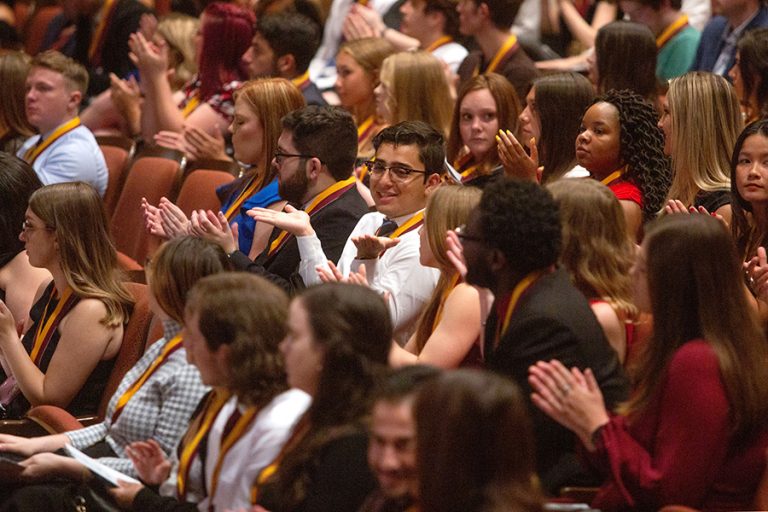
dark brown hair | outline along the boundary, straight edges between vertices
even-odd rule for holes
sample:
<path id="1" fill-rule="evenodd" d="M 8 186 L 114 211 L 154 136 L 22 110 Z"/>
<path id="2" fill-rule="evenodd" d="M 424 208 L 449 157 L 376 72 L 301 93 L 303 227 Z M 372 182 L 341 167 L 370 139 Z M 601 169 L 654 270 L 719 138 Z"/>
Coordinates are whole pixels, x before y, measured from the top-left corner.
<path id="1" fill-rule="evenodd" d="M 420 488 L 419 493 L 420 509 L 426 512 L 498 512 L 511 510 L 530 512 L 542 510 L 542 499 L 537 483 L 534 460 L 535 446 L 527 405 L 518 386 L 506 378 L 477 370 L 458 370 L 443 374 L 422 384 L 414 408 L 414 414 L 417 425 L 417 468 Z"/>

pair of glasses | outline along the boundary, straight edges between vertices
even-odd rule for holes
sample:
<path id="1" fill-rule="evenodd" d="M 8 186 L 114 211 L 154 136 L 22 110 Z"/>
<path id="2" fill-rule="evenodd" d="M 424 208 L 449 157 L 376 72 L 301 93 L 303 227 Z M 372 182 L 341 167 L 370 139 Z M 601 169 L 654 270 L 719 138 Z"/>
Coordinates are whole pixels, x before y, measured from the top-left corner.
<path id="1" fill-rule="evenodd" d="M 379 161 L 367 161 L 364 164 L 370 174 L 379 178 L 383 176 L 388 171 L 390 172 L 390 176 L 393 180 L 402 182 L 405 181 L 414 174 L 427 174 L 426 171 L 417 170 L 403 165 L 394 165 L 388 166 Z"/>
<path id="2" fill-rule="evenodd" d="M 467 234 L 467 228 L 465 223 L 454 230 L 454 231 L 462 244 L 463 244 L 467 241 L 484 242 L 483 238 Z"/>
<path id="3" fill-rule="evenodd" d="M 293 158 L 293 157 L 305 159 L 310 159 L 315 157 L 313 155 L 297 154 L 293 154 L 276 151 L 273 156 L 274 160 L 277 165 L 281 165 L 288 158 Z"/>
<path id="4" fill-rule="evenodd" d="M 30 221 L 25 219 L 22 223 L 22 232 L 27 232 L 32 231 L 38 229 L 43 229 L 51 231 L 55 229 L 48 226 L 37 227 L 33 225 Z"/>

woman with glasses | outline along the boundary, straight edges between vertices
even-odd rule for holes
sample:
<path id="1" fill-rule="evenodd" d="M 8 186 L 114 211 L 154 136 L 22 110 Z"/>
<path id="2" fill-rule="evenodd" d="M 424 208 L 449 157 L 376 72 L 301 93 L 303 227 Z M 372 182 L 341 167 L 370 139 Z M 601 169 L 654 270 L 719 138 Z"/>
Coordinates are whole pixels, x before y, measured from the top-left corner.
<path id="1" fill-rule="evenodd" d="M 482 188 L 490 179 L 501 174 L 503 170 L 497 148 L 496 137 L 500 129 L 517 134 L 520 111 L 520 103 L 514 87 L 503 76 L 492 73 L 477 76 L 467 81 L 459 91 L 452 120 L 446 149 L 447 159 L 461 176 L 461 182 Z"/>
<path id="2" fill-rule="evenodd" d="M 115 249 L 110 237 L 106 215 L 99 194 L 90 186 L 81 182 L 48 185 L 37 190 L 31 195 L 20 235 L 32 266 L 45 269 L 53 276 L 39 288 L 25 325 L 23 338 L 17 334 L 16 320 L 4 303 L 0 303 L 0 361 L 4 370 L 0 373 L 0 402 L 6 417 L 20 417 L 32 406 L 50 404 L 65 408 L 74 415 L 94 414 L 119 351 L 132 299 L 122 284 Z"/>
<path id="3" fill-rule="evenodd" d="M 394 342 L 390 355 L 390 363 L 395 366 L 407 364 L 427 364 L 445 368 L 455 368 L 461 366 L 478 366 L 482 364 L 479 342 L 481 327 L 481 308 L 477 289 L 465 283 L 459 273 L 448 258 L 446 243 L 446 231 L 465 223 L 471 210 L 479 203 L 481 192 L 477 187 L 442 186 L 430 195 L 425 212 L 425 222 L 419 230 L 420 238 L 419 258 L 421 265 L 438 269 L 441 273 L 438 282 L 417 323 L 415 331 L 403 348 Z"/>
<path id="4" fill-rule="evenodd" d="M 304 99 L 299 90 L 287 80 L 279 78 L 266 78 L 248 82 L 235 93 L 235 110 L 234 119 L 230 127 L 235 159 L 248 167 L 248 172 L 238 180 L 217 190 L 217 194 L 222 198 L 222 206 L 217 216 L 200 211 L 192 215 L 209 220 L 205 224 L 206 228 L 198 229 L 191 233 L 207 240 L 221 245 L 228 254 L 238 249 L 253 259 L 265 249 L 273 227 L 265 224 L 257 225 L 253 219 L 244 214 L 252 207 L 261 207 L 281 210 L 285 203 L 279 196 L 276 174 L 270 162 L 277 151 L 277 141 L 281 131 L 281 118 L 288 113 L 304 106 Z M 189 234 L 191 226 L 190 221 L 182 211 L 167 198 L 162 198 L 157 208 L 143 201 L 147 229 L 151 233 L 166 239 Z M 233 246 L 231 241 L 223 246 L 220 231 L 227 225 L 237 225 L 237 246 Z"/>

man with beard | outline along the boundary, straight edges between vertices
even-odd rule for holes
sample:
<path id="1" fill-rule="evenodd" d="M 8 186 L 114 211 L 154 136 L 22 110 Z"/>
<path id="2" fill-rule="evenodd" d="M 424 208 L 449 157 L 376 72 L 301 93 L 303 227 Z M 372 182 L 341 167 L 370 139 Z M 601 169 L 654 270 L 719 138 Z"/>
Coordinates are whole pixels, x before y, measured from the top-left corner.
<path id="1" fill-rule="evenodd" d="M 323 251 L 332 258 L 338 258 L 350 233 L 360 219 L 369 209 L 357 190 L 356 179 L 352 173 L 357 151 L 357 130 L 353 119 L 349 113 L 338 107 L 308 106 L 286 115 L 282 120 L 282 132 L 278 140 L 278 147 L 272 162 L 277 172 L 280 197 L 289 202 L 285 210 L 291 213 L 300 211 L 311 220 Z M 298 272 L 300 256 L 296 237 L 287 230 L 277 228 L 273 231 L 266 249 L 253 261 L 240 251 L 233 252 L 230 257 L 236 269 L 254 272 L 267 278 L 291 293 L 303 287 L 304 283 Z"/>
<path id="2" fill-rule="evenodd" d="M 485 187 L 479 206 L 470 214 L 467 224 L 456 231 L 462 245 L 467 268 L 466 283 L 492 290 L 495 300 L 485 327 L 484 347 L 485 361 L 488 369 L 510 377 L 530 398 L 531 388 L 528 382 L 528 368 L 539 361 L 561 360 L 566 367 L 591 368 L 605 399 L 607 408 L 612 409 L 627 396 L 628 384 L 615 352 L 610 346 L 585 297 L 572 284 L 566 271 L 557 267 L 561 241 L 561 228 L 558 208 L 549 192 L 534 183 L 501 178 Z M 553 494 L 564 485 L 594 485 L 600 482 L 583 468 L 574 453 L 577 440 L 572 433 L 544 415 L 538 408 L 530 406 L 535 431 L 537 471 L 545 490 Z"/>
<path id="3" fill-rule="evenodd" d="M 316 23 L 302 14 L 290 12 L 276 13 L 260 16 L 256 24 L 251 45 L 243 56 L 243 61 L 246 65 L 251 79 L 266 77 L 277 77 L 289 79 L 300 89 L 308 105 L 327 105 L 316 85 L 309 78 L 309 64 L 320 43 L 320 29 Z"/>
<path id="4" fill-rule="evenodd" d="M 414 329 L 420 313 L 433 291 L 439 276 L 439 271 L 420 264 L 420 240 L 419 229 L 422 225 L 427 198 L 441 183 L 445 156 L 442 134 L 427 124 L 419 121 L 406 121 L 384 129 L 374 137 L 375 158 L 366 163 L 370 174 L 370 191 L 376 206 L 376 211 L 363 216 L 352 231 L 341 253 L 328 253 L 322 239 L 321 227 L 313 217 L 286 209 L 285 213 L 261 208 L 250 210 L 257 222 L 264 221 L 291 232 L 297 237 L 301 260 L 298 272 L 306 286 L 320 283 L 319 270 L 326 280 L 351 280 L 356 283 L 366 279 L 367 284 L 387 298 L 395 330 L 395 339 L 402 345 L 407 341 Z M 338 263 L 333 270 L 329 265 L 328 260 Z"/>

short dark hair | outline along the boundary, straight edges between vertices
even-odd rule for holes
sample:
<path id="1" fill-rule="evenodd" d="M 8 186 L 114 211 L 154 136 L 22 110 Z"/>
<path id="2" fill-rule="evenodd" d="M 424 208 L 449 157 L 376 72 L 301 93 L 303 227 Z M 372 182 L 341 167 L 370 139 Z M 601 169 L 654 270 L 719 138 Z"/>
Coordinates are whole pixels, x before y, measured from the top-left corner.
<path id="1" fill-rule="evenodd" d="M 441 174 L 444 169 L 445 156 L 444 137 L 438 130 L 428 124 L 421 121 L 406 121 L 387 127 L 378 133 L 373 140 L 373 147 L 377 152 L 381 145 L 387 143 L 395 146 L 402 145 L 417 145 L 419 149 L 419 157 L 425 167 L 427 175 L 436 173 Z"/>
<path id="2" fill-rule="evenodd" d="M 326 165 L 331 175 L 338 181 L 350 178 L 357 155 L 357 130 L 354 120 L 349 112 L 340 107 L 330 106 L 316 106 L 312 105 L 293 111 L 282 118 L 282 128 L 292 133 L 295 146 L 300 153 L 314 156 L 320 159 L 322 163 Z"/>
<path id="3" fill-rule="evenodd" d="M 263 37 L 271 48 L 276 58 L 290 54 L 294 56 L 297 73 L 304 73 L 307 69 L 320 44 L 320 30 L 316 24 L 304 15 L 292 12 L 283 12 L 275 14 L 266 14 L 257 20 L 255 31 Z"/>
<path id="4" fill-rule="evenodd" d="M 487 5 L 491 22 L 498 28 L 504 30 L 509 30 L 510 26 L 514 23 L 516 17 L 522 4 L 522 0 L 473 0 L 478 7 L 483 3 Z"/>
<path id="5" fill-rule="evenodd" d="M 458 13 L 456 9 L 458 1 L 456 0 L 425 0 L 424 13 L 430 13 L 434 12 L 444 14 L 445 22 L 443 30 L 446 34 L 454 38 L 460 37 L 459 28 L 459 20 Z"/>
<path id="6" fill-rule="evenodd" d="M 390 370 L 388 374 L 382 378 L 378 384 L 374 387 L 372 398 L 374 403 L 378 401 L 395 402 L 399 402 L 410 396 L 415 394 L 423 383 L 440 375 L 441 370 L 435 367 L 421 364 L 416 364 Z"/>
<path id="7" fill-rule="evenodd" d="M 537 184 L 503 177 L 495 180 L 486 186 L 478 208 L 483 238 L 488 246 L 500 250 L 504 255 L 508 264 L 515 272 L 523 274 L 555 264 L 558 260 L 561 244 L 561 226 L 558 206 L 549 192 Z"/>

